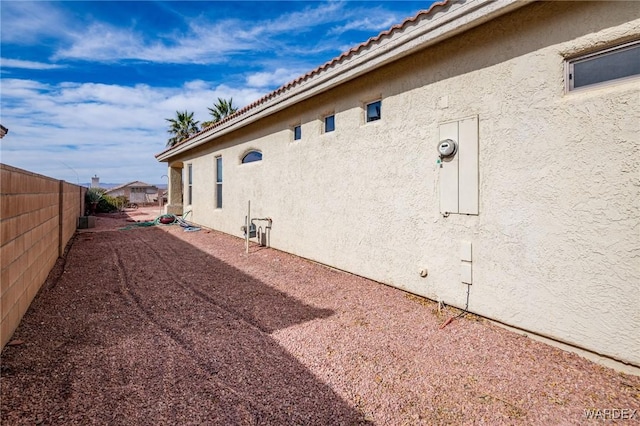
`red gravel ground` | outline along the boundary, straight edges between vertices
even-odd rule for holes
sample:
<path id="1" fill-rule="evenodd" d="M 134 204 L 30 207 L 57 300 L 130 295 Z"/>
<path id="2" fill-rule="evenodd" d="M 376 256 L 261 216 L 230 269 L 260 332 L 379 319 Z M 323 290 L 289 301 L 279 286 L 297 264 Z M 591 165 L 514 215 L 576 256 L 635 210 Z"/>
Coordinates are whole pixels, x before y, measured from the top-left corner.
<path id="1" fill-rule="evenodd" d="M 619 373 L 469 315 L 438 328 L 455 310 L 438 311 L 436 304 L 380 284 L 344 273 L 271 249 L 253 246 L 247 257 L 242 240 L 213 231 L 185 232 L 176 225 L 117 230 L 135 220 L 154 219 L 158 210 L 140 209 L 127 217 L 99 216 L 96 228 L 76 234 L 64 261 L 59 261 L 7 347 L 1 353 L 1 424 L 96 424 L 135 425 L 144 424 L 279 425 L 594 424 L 603 422 L 585 418 L 585 410 L 627 410 L 626 417 L 640 408 L 640 377 Z M 639 424 L 640 412 L 619 423 Z"/>

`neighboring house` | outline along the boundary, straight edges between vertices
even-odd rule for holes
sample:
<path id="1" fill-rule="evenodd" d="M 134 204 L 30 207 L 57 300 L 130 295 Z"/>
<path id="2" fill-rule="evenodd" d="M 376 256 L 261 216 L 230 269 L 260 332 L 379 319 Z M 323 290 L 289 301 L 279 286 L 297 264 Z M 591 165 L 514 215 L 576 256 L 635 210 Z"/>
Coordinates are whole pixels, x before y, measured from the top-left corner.
<path id="1" fill-rule="evenodd" d="M 134 181 L 106 190 L 104 194 L 113 197 L 123 196 L 128 199 L 130 203 L 144 204 L 148 203 L 152 203 L 157 200 L 158 192 L 158 187 L 139 181 Z"/>
<path id="2" fill-rule="evenodd" d="M 159 190 L 157 195 L 156 196 L 153 201 L 156 202 L 158 202 L 158 197 L 161 196 L 162 205 L 166 204 L 168 199 L 168 194 L 166 190 Z"/>
<path id="3" fill-rule="evenodd" d="M 636 2 L 542 2 L 477 0 L 439 3 L 275 91 L 202 132 L 155 156 L 169 165 L 169 212 L 190 211 L 193 222 L 241 237 L 249 200 L 252 217 L 270 217 L 273 221 L 269 242 L 273 247 L 461 308 L 496 321 L 635 366 L 640 366 L 640 182 L 638 175 L 640 160 L 640 68 L 640 8 Z"/>

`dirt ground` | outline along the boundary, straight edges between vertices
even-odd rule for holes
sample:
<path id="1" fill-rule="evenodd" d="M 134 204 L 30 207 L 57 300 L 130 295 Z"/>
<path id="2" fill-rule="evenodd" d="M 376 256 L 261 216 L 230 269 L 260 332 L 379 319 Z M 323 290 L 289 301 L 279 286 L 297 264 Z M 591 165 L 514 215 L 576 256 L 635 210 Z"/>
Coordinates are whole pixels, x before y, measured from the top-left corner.
<path id="1" fill-rule="evenodd" d="M 248 257 L 244 252 L 244 241 L 215 231 L 184 232 L 179 226 L 135 226 L 135 221 L 155 220 L 160 211 L 156 208 L 98 217 L 97 227 L 76 234 L 64 259 L 59 261 L 2 355 L 0 418 L 2 425 L 29 424 L 181 425 L 186 424 L 236 425 L 477 424 L 601 424 L 586 417 L 589 410 L 627 410 L 627 417 L 640 408 L 640 377 L 625 375 L 468 315 L 439 328 L 455 311 L 389 287 L 268 248 L 252 246 Z M 639 424 L 638 413 L 624 423 Z"/>
<path id="2" fill-rule="evenodd" d="M 108 213 L 98 213 L 96 216 L 96 225 L 94 228 L 79 230 L 80 233 L 91 232 L 112 231 L 121 229 L 125 227 L 134 225 L 138 223 L 155 220 L 158 217 L 163 214 L 161 206 L 147 206 L 134 209 L 126 209 L 122 212 Z"/>

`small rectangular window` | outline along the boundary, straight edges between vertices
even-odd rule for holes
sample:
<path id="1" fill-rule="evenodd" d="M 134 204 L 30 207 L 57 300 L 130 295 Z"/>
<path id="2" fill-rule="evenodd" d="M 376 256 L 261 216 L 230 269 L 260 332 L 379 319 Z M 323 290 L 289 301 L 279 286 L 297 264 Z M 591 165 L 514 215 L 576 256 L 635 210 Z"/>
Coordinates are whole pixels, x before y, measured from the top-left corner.
<path id="1" fill-rule="evenodd" d="M 294 134 L 294 140 L 300 140 L 301 138 L 301 125 L 296 125 L 293 130 Z"/>
<path id="2" fill-rule="evenodd" d="M 188 180 L 187 179 L 188 185 L 188 204 L 191 205 L 193 200 L 193 194 L 192 190 L 193 184 L 193 169 L 192 164 L 188 164 L 187 166 Z"/>
<path id="3" fill-rule="evenodd" d="M 215 158 L 216 162 L 216 204 L 216 208 L 222 208 L 222 157 L 219 156 Z"/>
<path id="4" fill-rule="evenodd" d="M 366 122 L 376 121 L 381 119 L 381 101 L 379 100 L 374 102 L 373 102 L 366 105 Z"/>
<path id="5" fill-rule="evenodd" d="M 640 75 L 640 41 L 636 41 L 576 58 L 567 61 L 568 67 L 568 90 L 572 90 L 611 81 L 623 79 L 629 77 Z"/>
<path id="6" fill-rule="evenodd" d="M 326 133 L 333 132 L 335 129 L 335 115 L 329 115 L 324 118 L 324 132 Z"/>

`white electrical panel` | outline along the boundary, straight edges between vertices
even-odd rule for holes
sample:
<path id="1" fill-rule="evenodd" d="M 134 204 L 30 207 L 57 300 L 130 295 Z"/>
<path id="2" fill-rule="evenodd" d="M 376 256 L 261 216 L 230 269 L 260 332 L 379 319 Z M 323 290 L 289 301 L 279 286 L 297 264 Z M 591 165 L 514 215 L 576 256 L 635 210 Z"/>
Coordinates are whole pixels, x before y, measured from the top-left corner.
<path id="1" fill-rule="evenodd" d="M 479 154 L 478 131 L 478 116 L 445 123 L 439 125 L 439 140 L 438 147 L 440 167 L 440 213 L 456 213 L 476 215 L 479 213 Z M 456 143 L 456 149 L 453 155 L 447 156 L 442 156 L 442 143 L 449 144 Z"/>
<path id="2" fill-rule="evenodd" d="M 462 261 L 472 262 L 472 245 L 470 241 L 461 241 L 460 250 L 460 256 Z"/>
<path id="3" fill-rule="evenodd" d="M 477 117 L 474 117 L 458 121 L 459 138 L 459 213 L 478 215 L 478 178 L 479 174 L 478 159 L 478 122 Z"/>
<path id="4" fill-rule="evenodd" d="M 460 266 L 460 268 L 461 282 L 465 284 L 472 284 L 472 263 L 470 262 L 462 262 Z"/>
<path id="5" fill-rule="evenodd" d="M 453 157 L 441 158 L 440 171 L 440 212 L 458 213 L 458 155 L 454 155 Z M 458 122 L 452 122 L 441 125 L 439 129 L 439 141 L 449 140 L 458 141 Z"/>

